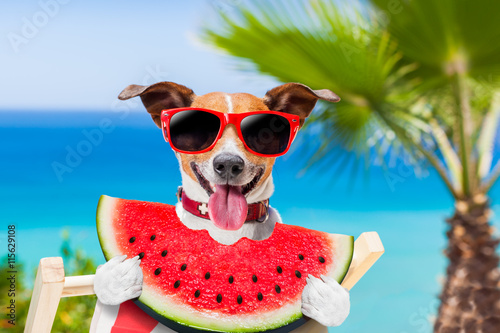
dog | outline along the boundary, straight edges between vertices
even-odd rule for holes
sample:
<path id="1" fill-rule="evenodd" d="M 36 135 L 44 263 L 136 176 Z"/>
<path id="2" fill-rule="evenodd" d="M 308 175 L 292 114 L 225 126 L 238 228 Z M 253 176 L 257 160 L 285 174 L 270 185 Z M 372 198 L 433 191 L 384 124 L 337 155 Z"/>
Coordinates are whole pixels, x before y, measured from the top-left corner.
<path id="1" fill-rule="evenodd" d="M 268 201 L 274 190 L 272 170 L 276 157 L 285 153 L 319 99 L 336 103 L 341 99 L 329 89 L 314 90 L 300 83 L 287 83 L 269 90 L 262 99 L 247 93 L 229 94 L 215 91 L 198 97 L 191 89 L 173 82 L 160 82 L 149 86 L 129 85 L 120 94 L 118 99 L 125 100 L 139 96 L 156 125 L 163 130 L 179 162 L 182 179 L 182 190 L 178 192 L 181 199 L 176 206 L 176 212 L 183 224 L 192 229 L 206 229 L 214 240 L 224 244 L 233 244 L 243 237 L 255 240 L 265 239 L 272 234 L 275 223 L 281 223 L 281 218 L 276 210 L 269 205 Z M 325 276 L 317 277 L 309 276 L 302 294 L 302 313 L 324 326 L 339 326 L 347 318 L 350 309 L 349 292 L 333 279 Z M 139 256 L 125 260 L 125 255 L 112 259 L 97 269 L 95 278 L 94 289 L 100 303 L 105 305 L 115 305 L 140 296 L 142 288 L 142 275 Z M 277 111 L 262 117 L 274 123 L 274 134 L 265 129 L 259 130 L 259 122 L 244 125 L 235 120 L 254 111 Z M 195 137 L 183 137 L 183 121 L 176 115 L 182 113 L 183 117 L 193 116 L 197 121 L 184 126 L 195 126 L 188 131 L 198 131 Z M 216 138 L 215 130 L 217 119 L 226 125 Z M 249 219 L 246 213 L 251 210 L 257 212 Z M 195 113 L 194 109 L 208 110 L 202 114 Z M 166 128 L 166 122 L 170 122 L 170 134 Z"/>

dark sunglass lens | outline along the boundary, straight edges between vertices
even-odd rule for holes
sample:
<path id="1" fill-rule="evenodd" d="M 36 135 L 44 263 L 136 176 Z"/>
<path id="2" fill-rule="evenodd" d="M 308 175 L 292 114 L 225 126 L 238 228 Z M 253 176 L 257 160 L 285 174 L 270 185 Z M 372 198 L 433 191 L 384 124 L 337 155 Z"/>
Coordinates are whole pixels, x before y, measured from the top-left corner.
<path id="1" fill-rule="evenodd" d="M 180 150 L 192 152 L 203 150 L 209 147 L 215 140 L 219 131 L 220 125 L 220 119 L 215 115 L 207 112 L 195 110 L 186 110 L 174 114 L 170 119 L 170 123 L 169 127 L 171 144 L 176 148 Z"/>
<path id="2" fill-rule="evenodd" d="M 255 114 L 245 117 L 241 122 L 241 131 L 244 139 L 248 147 L 252 150 L 260 154 L 271 155 L 280 154 L 284 152 L 288 145 L 291 131 L 290 124 L 286 118 L 275 114 Z"/>

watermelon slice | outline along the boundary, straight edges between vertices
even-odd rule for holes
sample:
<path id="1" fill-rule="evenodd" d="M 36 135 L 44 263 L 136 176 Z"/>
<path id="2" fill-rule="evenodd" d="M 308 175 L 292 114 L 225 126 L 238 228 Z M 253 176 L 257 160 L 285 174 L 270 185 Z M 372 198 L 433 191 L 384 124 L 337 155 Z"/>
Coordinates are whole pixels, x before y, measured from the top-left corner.
<path id="1" fill-rule="evenodd" d="M 324 275 L 334 277 L 340 284 L 348 269 L 353 255 L 353 237 L 326 233 L 295 226 L 277 223 L 271 236 L 267 239 L 259 241 L 243 238 L 231 245 L 224 245 L 212 239 L 206 230 L 191 230 L 182 224 L 176 214 L 174 206 L 164 204 L 120 199 L 102 195 L 97 210 L 97 230 L 101 246 L 106 260 L 125 254 L 130 258 L 139 255 L 144 278 L 142 294 L 135 303 L 162 323 L 175 329 L 184 328 L 188 331 L 195 329 L 210 331 L 241 332 L 253 332 L 273 330 L 288 325 L 289 331 L 303 321 L 301 310 L 301 293 L 305 286 L 308 274 L 318 277 Z"/>

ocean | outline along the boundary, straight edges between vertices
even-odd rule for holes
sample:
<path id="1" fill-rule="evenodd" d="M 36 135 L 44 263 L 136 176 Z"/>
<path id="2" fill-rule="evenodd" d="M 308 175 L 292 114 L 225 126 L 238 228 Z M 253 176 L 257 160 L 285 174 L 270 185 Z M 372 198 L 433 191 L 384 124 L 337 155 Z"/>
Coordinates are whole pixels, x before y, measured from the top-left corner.
<path id="1" fill-rule="evenodd" d="M 2 214 L 2 253 L 7 250 L 5 242 L 8 225 L 16 225 L 17 259 L 30 267 L 36 266 L 41 257 L 60 256 L 61 232 L 68 229 L 73 245 L 83 250 L 99 264 L 104 262 L 95 231 L 95 214 L 97 202 L 102 194 L 123 198 L 170 203 L 176 203 L 175 193 L 180 181 L 177 160 L 146 112 L 108 111 L 99 112 L 1 111 L 0 116 L 0 206 Z M 293 152 L 278 159 L 273 172 L 276 189 L 270 204 L 278 210 L 284 222 L 333 233 L 342 233 L 356 236 L 365 231 L 378 231 L 387 251 L 351 291 L 351 314 L 343 325 L 331 332 L 392 332 L 403 333 L 432 331 L 429 320 L 435 314 L 438 304 L 436 300 L 446 267 L 443 251 L 446 245 L 444 220 L 453 213 L 453 200 L 432 170 L 424 179 L 418 179 L 403 161 L 397 161 L 386 173 L 379 167 L 372 167 L 367 171 L 351 172 L 352 163 L 346 163 L 334 168 L 314 168 L 301 172 L 311 152 L 303 142 L 310 137 L 301 136 L 293 146 Z M 500 197 L 497 186 L 491 193 L 494 211 L 499 211 L 496 201 Z M 26 282 L 35 278 L 28 274 Z M 498 218 L 493 222 L 498 228 Z"/>

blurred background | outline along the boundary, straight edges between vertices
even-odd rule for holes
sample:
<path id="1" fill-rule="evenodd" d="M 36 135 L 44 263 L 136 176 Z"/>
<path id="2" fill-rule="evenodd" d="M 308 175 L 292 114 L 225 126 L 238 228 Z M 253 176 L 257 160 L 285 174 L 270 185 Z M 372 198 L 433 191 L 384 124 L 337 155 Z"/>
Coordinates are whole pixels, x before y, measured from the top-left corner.
<path id="1" fill-rule="evenodd" d="M 104 263 L 95 228 L 95 209 L 100 195 L 173 204 L 180 179 L 176 157 L 138 100 L 118 101 L 117 94 L 130 83 L 146 85 L 161 81 L 172 81 L 188 86 L 198 95 L 214 91 L 247 92 L 259 96 L 283 82 L 302 82 L 314 89 L 330 88 L 344 100 L 333 107 L 319 103 L 307 125 L 286 156 L 279 158 L 274 169 L 275 191 L 270 203 L 278 209 L 285 223 L 356 236 L 365 231 L 378 231 L 387 252 L 351 292 L 352 312 L 344 324 L 331 332 L 432 332 L 448 262 L 443 252 L 448 245 L 446 219 L 454 215 L 456 202 L 468 203 L 480 194 L 489 195 L 491 204 L 484 211 L 499 211 L 496 178 L 498 102 L 494 101 L 498 85 L 498 27 L 491 25 L 499 15 L 492 1 L 483 1 L 482 12 L 468 8 L 465 1 L 443 1 L 437 6 L 428 1 L 358 1 L 266 1 L 216 0 L 117 2 L 44 0 L 3 3 L 0 13 L 1 39 L 0 67 L 3 79 L 0 84 L 0 190 L 2 270 L 6 269 L 8 225 L 16 225 L 16 243 L 18 326 L 13 328 L 2 318 L 0 329 L 21 332 L 37 264 L 42 257 L 63 256 L 68 274 L 93 274 L 97 265 Z M 96 297 L 86 297 L 81 300 L 66 299 L 60 306 L 53 332 L 87 332 Z M 456 30 L 466 15 L 476 34 Z M 499 221 L 490 213 L 492 226 L 498 227 Z M 2 288 L 2 305 L 9 301 Z M 432 18 L 423 10 L 429 6 Z M 494 228 L 487 232 L 499 236 Z"/>

